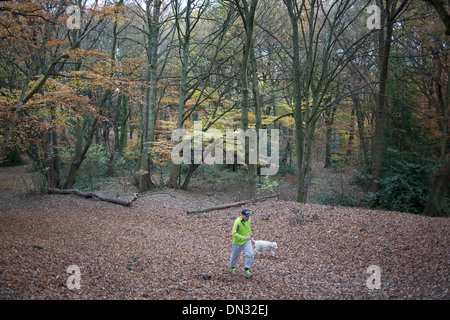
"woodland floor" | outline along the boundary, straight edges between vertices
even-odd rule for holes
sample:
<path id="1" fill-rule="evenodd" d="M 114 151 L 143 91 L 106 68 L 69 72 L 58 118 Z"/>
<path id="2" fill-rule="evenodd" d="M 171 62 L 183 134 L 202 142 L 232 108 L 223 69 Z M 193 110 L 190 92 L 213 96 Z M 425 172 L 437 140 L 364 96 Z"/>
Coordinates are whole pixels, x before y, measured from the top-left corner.
<path id="1" fill-rule="evenodd" d="M 20 168 L 2 168 L 0 172 L 0 299 L 292 299 L 450 299 L 449 254 L 450 219 L 433 218 L 410 214 L 357 208 L 298 203 L 288 200 L 294 188 L 284 188 L 279 200 L 269 200 L 246 205 L 253 212 L 252 229 L 255 238 L 277 242 L 279 248 L 274 256 L 257 256 L 251 270 L 254 276 L 246 280 L 242 274 L 244 254 L 238 262 L 238 274 L 231 276 L 228 268 L 231 249 L 231 227 L 241 208 L 237 207 L 202 214 L 186 215 L 187 211 L 240 200 L 244 198 L 241 188 L 232 185 L 196 184 L 188 191 L 167 189 L 149 193 L 135 201 L 130 208 L 93 199 L 86 199 L 71 195 L 48 195 L 24 194 L 19 190 L 24 184 Z M 79 265 L 81 273 L 81 289 L 69 290 L 66 284 L 69 275 L 65 272 L 70 265 Z M 367 267 L 377 265 L 381 270 L 381 289 L 367 288 Z M 316 179 L 326 179 L 323 175 L 333 175 L 329 172 L 316 173 Z M 120 198 L 131 198 L 132 190 Z M 102 190 L 104 194 L 114 195 L 114 191 Z"/>

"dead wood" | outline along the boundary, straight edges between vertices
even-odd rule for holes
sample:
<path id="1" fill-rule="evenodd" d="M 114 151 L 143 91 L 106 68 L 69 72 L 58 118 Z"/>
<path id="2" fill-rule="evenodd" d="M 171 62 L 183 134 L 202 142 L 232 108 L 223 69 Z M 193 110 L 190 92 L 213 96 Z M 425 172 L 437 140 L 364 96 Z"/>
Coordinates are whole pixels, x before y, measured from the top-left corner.
<path id="1" fill-rule="evenodd" d="M 72 194 L 80 196 L 86 198 L 97 198 L 100 200 L 112 203 L 126 206 L 130 206 L 134 200 L 138 199 L 138 194 L 134 194 L 132 199 L 128 200 L 123 200 L 123 199 L 107 197 L 94 192 L 84 192 L 74 189 L 64 189 L 52 188 L 48 188 L 48 193 L 51 194 Z"/>
<path id="2" fill-rule="evenodd" d="M 225 204 L 194 211 L 188 211 L 187 214 L 191 214 L 202 213 L 208 212 L 216 210 L 224 209 L 237 206 L 243 205 L 248 203 L 265 199 L 270 198 L 277 197 L 280 195 L 278 194 L 273 194 L 275 195 L 270 195 L 258 198 L 255 198 L 232 203 Z"/>

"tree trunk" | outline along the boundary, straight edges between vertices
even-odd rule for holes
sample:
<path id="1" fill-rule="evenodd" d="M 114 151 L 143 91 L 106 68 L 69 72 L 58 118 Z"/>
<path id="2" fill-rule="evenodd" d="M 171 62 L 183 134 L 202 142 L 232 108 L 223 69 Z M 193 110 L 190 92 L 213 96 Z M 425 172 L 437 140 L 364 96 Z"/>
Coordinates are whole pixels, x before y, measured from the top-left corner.
<path id="1" fill-rule="evenodd" d="M 426 207 L 423 214 L 427 216 L 437 217 L 442 215 L 441 208 L 442 202 L 444 197 L 447 193 L 449 189 L 450 173 L 450 157 L 442 165 L 440 169 L 435 176 L 428 198 Z"/>
<path id="2" fill-rule="evenodd" d="M 91 128 L 91 131 L 85 145 L 83 149 L 83 125 L 80 120 L 77 119 L 77 137 L 74 158 L 73 156 L 68 176 L 63 186 L 63 189 L 69 189 L 75 184 L 79 169 L 82 163 L 86 156 L 88 150 L 91 144 L 96 130 L 97 130 L 97 126 L 98 118 L 95 118 Z M 103 98 L 106 100 L 106 93 Z"/>
<path id="3" fill-rule="evenodd" d="M 350 162 L 350 160 L 352 152 L 354 136 L 354 132 L 355 112 L 355 106 L 354 106 L 351 111 L 351 117 L 350 130 L 347 148 L 347 151 L 345 160 L 345 164 L 348 165 Z"/>
<path id="4" fill-rule="evenodd" d="M 375 120 L 375 129 L 372 154 L 372 179 L 370 188 L 372 193 L 377 193 L 380 188 L 379 180 L 382 178 L 382 165 L 383 153 L 384 133 L 386 110 L 386 96 L 387 82 L 389 67 L 389 62 L 394 24 L 404 8 L 408 5 L 409 0 L 395 1 L 386 1 L 384 6 L 382 0 L 377 0 L 376 3 L 381 10 L 380 24 L 381 28 L 378 31 L 378 57 L 379 83 L 378 92 L 375 98 L 376 103 Z M 374 205 L 378 206 L 378 199 L 375 199 Z"/>
<path id="5" fill-rule="evenodd" d="M 82 155 L 83 133 L 83 120 L 76 118 L 76 136 L 75 155 L 73 156 L 70 168 L 69 173 L 63 186 L 64 189 L 69 189 L 75 184 L 78 171 L 82 161 Z"/>
<path id="6" fill-rule="evenodd" d="M 187 93 L 188 69 L 188 64 L 190 41 L 191 24 L 190 23 L 190 16 L 192 8 L 192 0 L 188 0 L 186 7 L 185 25 L 184 38 L 179 40 L 182 47 L 181 66 L 182 64 L 181 72 L 180 95 L 179 97 L 178 108 L 177 129 L 183 129 L 183 121 L 184 117 Z M 172 164 L 170 170 L 170 177 L 168 183 L 168 187 L 178 189 L 179 187 L 178 183 L 181 165 L 176 164 Z M 180 29 L 179 22 L 176 27 Z M 179 34 L 183 34 L 180 31 Z"/>
<path id="7" fill-rule="evenodd" d="M 248 129 L 249 125 L 248 110 L 249 112 L 249 94 L 248 71 L 249 60 L 253 44 L 252 38 L 253 36 L 254 22 L 256 7 L 259 0 L 251 0 L 250 9 L 246 0 L 243 0 L 243 7 L 237 8 L 240 12 L 242 20 L 245 26 L 246 36 L 243 50 L 241 76 L 241 127 L 244 132 Z M 248 196 L 253 198 L 256 193 L 256 165 L 248 164 L 249 143 L 245 143 L 246 148 L 245 151 L 245 161 L 248 166 Z"/>
<path id="8" fill-rule="evenodd" d="M 187 172 L 185 180 L 181 186 L 182 191 L 183 190 L 187 190 L 190 182 L 190 180 L 192 176 L 195 171 L 200 165 L 198 164 L 190 164 L 189 167 L 188 172 Z"/>
<path id="9" fill-rule="evenodd" d="M 299 202 L 306 203 L 307 201 L 308 191 L 310 183 L 311 174 L 312 168 L 312 158 L 313 148 L 315 136 L 315 124 L 316 123 L 312 122 L 305 132 L 305 153 L 303 159 L 303 163 L 301 164 L 302 170 L 301 170 L 298 178 L 300 184 L 299 185 L 298 196 Z"/>
<path id="10" fill-rule="evenodd" d="M 367 144 L 365 138 L 365 137 L 364 114 L 361 108 L 359 96 L 353 96 L 352 99 L 355 105 L 356 116 L 357 122 L 358 131 L 358 135 L 360 143 L 360 152 L 363 156 L 363 163 L 366 165 L 370 164 L 369 163 L 369 158 L 367 148 Z"/>
<path id="11" fill-rule="evenodd" d="M 381 28 L 378 32 L 378 58 L 379 80 L 379 84 L 378 93 L 376 97 L 375 126 L 372 160 L 372 171 L 371 192 L 376 193 L 379 191 L 380 187 L 379 181 L 382 176 L 382 164 L 383 152 L 384 134 L 386 111 L 386 98 L 387 80 L 389 68 L 389 61 L 393 29 L 393 22 L 387 12 L 386 8 L 381 9 Z M 376 206 L 378 201 L 377 200 L 375 204 Z"/>
<path id="12" fill-rule="evenodd" d="M 160 28 L 159 24 L 161 0 L 155 0 L 154 3 L 153 13 L 150 17 L 150 9 L 151 3 L 147 1 L 147 21 L 149 26 L 147 52 L 150 59 L 147 73 L 150 87 L 146 95 L 146 118 L 144 122 L 144 135 L 143 146 L 139 169 L 138 182 L 139 193 L 154 188 L 150 173 L 151 167 L 151 159 L 150 155 L 152 146 L 154 141 L 156 118 L 157 88 L 157 80 L 158 46 L 159 32 Z"/>
<path id="13" fill-rule="evenodd" d="M 302 184 L 304 184 L 299 177 L 302 171 L 304 135 L 303 126 L 303 117 L 301 99 L 301 76 L 300 53 L 298 22 L 298 17 L 294 10 L 292 0 L 284 0 L 292 26 L 293 64 L 292 76 L 293 78 L 293 90 L 295 129 L 296 166 L 297 170 L 297 202 L 303 202 Z"/>
<path id="14" fill-rule="evenodd" d="M 125 148 L 127 144 L 127 130 L 128 126 L 127 124 L 130 113 L 128 106 L 128 99 L 126 96 L 122 96 L 122 118 L 123 116 L 121 123 L 119 137 L 119 146 L 118 148 L 119 156 L 123 156 L 123 153 Z"/>
<path id="15" fill-rule="evenodd" d="M 450 97 L 450 68 L 447 71 L 447 83 L 445 99 L 443 97 L 441 90 L 437 90 L 438 99 L 441 106 L 443 115 L 442 128 L 442 133 L 440 153 L 440 159 L 442 163 L 445 158 L 446 153 L 447 141 L 448 129 L 449 119 Z"/>
<path id="16" fill-rule="evenodd" d="M 326 142 L 325 159 L 325 163 L 324 167 L 326 168 L 330 168 L 331 166 L 331 147 L 332 127 L 334 122 L 334 118 L 337 107 L 335 104 L 332 109 L 328 108 L 325 111 L 326 136 Z"/>
<path id="17" fill-rule="evenodd" d="M 249 197 L 252 198 L 256 195 L 257 191 L 257 184 L 259 156 L 259 130 L 262 129 L 261 106 L 262 106 L 261 97 L 259 89 L 258 77 L 257 68 L 257 63 L 254 51 L 254 47 L 252 45 L 250 53 L 250 57 L 252 76 L 252 88 L 254 100 L 255 118 L 255 128 L 257 136 L 256 150 L 257 154 L 257 164 L 249 164 L 249 189 L 250 187 Z"/>
<path id="18" fill-rule="evenodd" d="M 50 174 L 48 184 L 49 187 L 54 187 L 58 188 L 60 185 L 60 162 L 58 144 L 58 135 L 55 131 L 51 131 L 53 132 L 49 133 L 50 139 L 49 150 L 50 148 L 50 158 L 51 164 L 49 170 Z M 55 119 L 54 110 L 51 110 L 51 116 L 53 122 Z"/>

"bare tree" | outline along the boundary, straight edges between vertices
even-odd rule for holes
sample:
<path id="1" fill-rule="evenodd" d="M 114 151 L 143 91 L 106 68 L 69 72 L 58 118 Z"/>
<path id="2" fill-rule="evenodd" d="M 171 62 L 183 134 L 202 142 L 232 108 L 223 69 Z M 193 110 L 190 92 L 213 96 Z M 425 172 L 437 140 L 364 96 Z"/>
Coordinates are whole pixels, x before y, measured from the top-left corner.
<path id="1" fill-rule="evenodd" d="M 354 57 L 358 49 L 367 37 L 368 31 L 344 47 L 339 44 L 339 39 L 341 39 L 350 25 L 360 16 L 362 9 L 352 10 L 356 2 L 352 0 L 337 0 L 329 2 L 321 0 L 283 0 L 290 19 L 292 30 L 292 80 L 294 100 L 294 115 L 296 126 L 295 138 L 296 142 L 298 183 L 297 190 L 297 201 L 306 203 L 310 177 L 312 153 L 317 122 L 320 118 L 325 108 L 332 107 L 335 101 L 324 103 L 332 83 Z M 339 96 L 336 101 L 343 99 Z M 304 56 L 299 56 L 302 51 Z"/>
<path id="2" fill-rule="evenodd" d="M 394 25 L 406 6 L 409 0 L 393 0 L 389 1 L 377 0 L 377 4 L 381 10 L 380 28 L 378 31 L 378 46 L 377 65 L 379 74 L 378 77 L 378 91 L 375 97 L 376 104 L 375 119 L 375 129 L 373 145 L 372 160 L 372 172 L 371 191 L 376 194 L 379 191 L 380 187 L 379 181 L 382 176 L 382 164 L 383 154 L 384 132 L 386 112 L 386 99 L 387 81 L 389 70 L 389 61 L 393 38 Z"/>
<path id="3" fill-rule="evenodd" d="M 158 56 L 159 38 L 161 23 L 161 0 L 145 0 L 145 23 L 146 27 L 145 34 L 147 38 L 146 46 L 146 50 L 148 58 L 148 63 L 146 79 L 148 82 L 149 88 L 146 89 L 146 94 L 144 126 L 143 145 L 138 174 L 138 183 L 139 193 L 148 190 L 154 187 L 154 183 L 151 179 L 151 150 L 155 137 L 156 111 L 157 100 L 158 66 Z"/>
<path id="4" fill-rule="evenodd" d="M 248 116 L 249 110 L 249 81 L 248 79 L 249 65 L 251 57 L 251 53 L 253 50 L 253 36 L 255 21 L 256 8 L 258 4 L 258 0 L 250 0 L 250 3 L 246 0 L 233 0 L 236 10 L 238 11 L 245 29 L 245 39 L 243 49 L 241 64 L 241 128 L 244 132 L 248 130 L 249 126 L 249 120 Z M 245 156 L 248 169 L 248 197 L 252 198 L 256 195 L 257 185 L 257 164 L 250 164 L 248 160 L 248 151 L 249 143 L 246 143 L 246 149 Z M 254 64 L 254 69 L 255 71 L 256 64 Z"/>

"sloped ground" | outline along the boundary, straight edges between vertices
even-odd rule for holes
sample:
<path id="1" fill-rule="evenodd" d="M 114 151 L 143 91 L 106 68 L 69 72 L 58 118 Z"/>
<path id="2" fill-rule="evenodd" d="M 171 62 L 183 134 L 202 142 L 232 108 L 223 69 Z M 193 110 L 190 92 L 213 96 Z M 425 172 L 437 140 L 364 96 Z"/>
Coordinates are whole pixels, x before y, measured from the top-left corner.
<path id="1" fill-rule="evenodd" d="M 275 257 L 257 256 L 251 270 L 254 276 L 246 280 L 241 273 L 245 255 L 238 262 L 239 273 L 233 277 L 229 273 L 229 259 L 231 251 L 231 227 L 241 208 L 233 208 L 188 216 L 185 211 L 243 199 L 238 188 L 221 192 L 209 184 L 188 191 L 162 190 L 138 199 L 128 208 L 92 199 L 86 199 L 70 195 L 20 196 L 3 193 L 0 201 L 0 299 L 295 299 L 449 299 L 449 220 L 444 218 L 432 218 L 402 213 L 296 203 L 291 201 L 275 200 L 246 205 L 253 212 L 252 227 L 255 238 L 278 242 L 278 248 Z M 377 265 L 381 270 L 381 289 L 367 288 L 367 267 Z M 67 268 L 76 264 L 80 269 L 81 289 L 69 290 Z"/>

